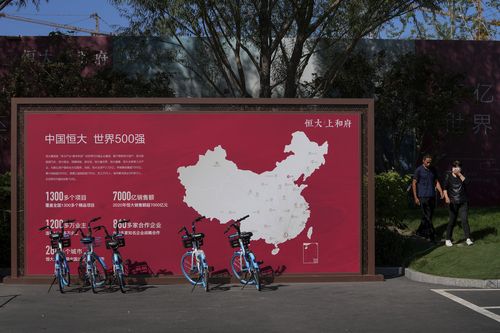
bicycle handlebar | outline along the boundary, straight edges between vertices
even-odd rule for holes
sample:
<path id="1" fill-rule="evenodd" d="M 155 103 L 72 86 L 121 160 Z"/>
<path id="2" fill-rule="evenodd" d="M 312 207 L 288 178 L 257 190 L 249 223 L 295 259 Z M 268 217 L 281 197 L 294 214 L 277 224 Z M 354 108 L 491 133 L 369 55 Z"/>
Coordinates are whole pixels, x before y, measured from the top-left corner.
<path id="1" fill-rule="evenodd" d="M 193 220 L 192 225 L 192 232 L 194 235 L 195 231 L 195 223 L 196 223 L 206 218 L 206 216 L 200 216 Z M 183 231 L 185 231 L 186 235 L 189 235 L 189 233 L 188 229 L 184 226 L 177 232 L 180 233 Z"/>
<path id="2" fill-rule="evenodd" d="M 199 222 L 200 221 L 206 217 L 204 216 L 199 216 L 199 217 L 195 219 L 192 223 L 192 232 L 193 234 L 196 233 L 195 227 L 195 223 Z"/>
<path id="3" fill-rule="evenodd" d="M 239 222 L 240 222 L 244 220 L 250 216 L 248 215 L 247 215 L 243 217 L 236 221 Z"/>
<path id="4" fill-rule="evenodd" d="M 201 220 L 207 218 L 204 216 L 200 216 L 193 221 L 194 222 L 199 222 Z"/>
<path id="5" fill-rule="evenodd" d="M 75 219 L 67 219 L 69 220 L 64 220 L 62 223 L 61 233 L 65 232 L 64 231 L 64 225 L 76 221 Z M 48 228 L 51 233 L 52 233 L 52 228 L 49 226 L 51 225 L 47 225 L 39 229 L 39 231 L 42 231 Z"/>
<path id="6" fill-rule="evenodd" d="M 82 237 L 85 237 L 85 235 L 82 229 L 80 228 L 79 228 L 75 230 L 73 234 L 74 235 L 78 234 L 78 232 L 80 232 Z"/>
<path id="7" fill-rule="evenodd" d="M 239 234 L 240 232 L 240 222 L 244 220 L 250 216 L 248 215 L 245 216 L 237 220 L 230 224 L 224 232 L 225 233 L 226 233 L 231 229 L 229 228 L 234 227 Z"/>
<path id="8" fill-rule="evenodd" d="M 100 217 L 96 217 L 92 219 L 88 222 L 89 228 L 90 226 L 90 224 L 102 218 Z"/>
<path id="9" fill-rule="evenodd" d="M 109 234 L 106 227 L 104 226 L 97 226 L 93 228 L 96 231 L 103 229 L 104 229 L 106 236 L 109 236 Z"/>
<path id="10" fill-rule="evenodd" d="M 104 229 L 105 233 L 107 237 L 112 237 L 117 234 L 119 234 L 119 224 L 128 222 L 131 220 L 123 219 L 119 219 L 116 224 L 115 229 L 116 232 L 112 235 L 110 235 L 107 229 L 104 225 L 93 227 L 93 230 L 97 231 L 103 229 Z M 97 219 L 99 219 L 98 217 Z"/>
<path id="11" fill-rule="evenodd" d="M 117 235 L 119 232 L 119 224 L 123 223 L 127 223 L 131 221 L 127 219 L 119 219 L 116 224 L 115 229 Z"/>

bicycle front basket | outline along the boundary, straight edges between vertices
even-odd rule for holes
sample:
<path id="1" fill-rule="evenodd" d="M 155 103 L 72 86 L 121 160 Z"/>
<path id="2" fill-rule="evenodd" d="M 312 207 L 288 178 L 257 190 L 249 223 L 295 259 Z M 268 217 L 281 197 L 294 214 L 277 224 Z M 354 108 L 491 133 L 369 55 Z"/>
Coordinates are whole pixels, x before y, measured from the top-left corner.
<path id="1" fill-rule="evenodd" d="M 239 243 L 240 236 L 236 233 L 228 236 L 229 241 L 232 248 L 236 248 L 240 246 Z"/>
<path id="2" fill-rule="evenodd" d="M 183 244 L 185 248 L 192 248 L 193 244 L 192 245 L 192 240 L 191 236 L 187 235 L 183 235 L 182 238 Z"/>
<path id="3" fill-rule="evenodd" d="M 61 237 L 61 234 L 59 233 L 51 233 L 50 236 L 51 246 L 53 249 L 57 249 L 59 246 L 59 241 Z"/>
<path id="4" fill-rule="evenodd" d="M 71 245 L 71 238 L 69 237 L 63 237 L 62 240 L 62 246 L 63 248 L 70 247 Z"/>
<path id="5" fill-rule="evenodd" d="M 125 240 L 124 236 L 120 234 L 119 236 L 114 236 L 114 238 L 108 237 L 106 237 L 106 248 L 109 249 L 114 249 L 125 246 Z"/>

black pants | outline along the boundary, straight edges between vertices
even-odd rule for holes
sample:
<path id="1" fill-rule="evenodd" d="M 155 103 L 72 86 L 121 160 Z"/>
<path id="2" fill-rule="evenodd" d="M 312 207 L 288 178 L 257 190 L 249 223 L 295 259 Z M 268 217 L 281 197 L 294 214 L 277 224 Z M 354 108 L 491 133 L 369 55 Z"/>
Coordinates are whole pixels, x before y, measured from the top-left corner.
<path id="1" fill-rule="evenodd" d="M 435 205 L 435 197 L 422 197 L 419 198 L 422 215 L 421 224 L 417 230 L 417 234 L 430 239 L 431 241 L 435 241 L 435 231 L 433 226 L 432 221 Z"/>
<path id="2" fill-rule="evenodd" d="M 464 233 L 466 239 L 470 237 L 470 228 L 468 222 L 468 202 L 458 204 L 450 203 L 449 206 L 449 221 L 447 226 L 446 235 L 446 240 L 451 240 L 453 229 L 459 215 Z"/>

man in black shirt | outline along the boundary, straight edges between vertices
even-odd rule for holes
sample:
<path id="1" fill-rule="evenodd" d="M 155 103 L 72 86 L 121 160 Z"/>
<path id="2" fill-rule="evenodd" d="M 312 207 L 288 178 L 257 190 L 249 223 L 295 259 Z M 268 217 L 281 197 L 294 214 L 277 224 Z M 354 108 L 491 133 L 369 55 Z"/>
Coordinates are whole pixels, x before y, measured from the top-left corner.
<path id="1" fill-rule="evenodd" d="M 449 247 L 453 245 L 451 238 L 452 236 L 452 232 L 458 216 L 460 216 L 462 226 L 466 239 L 466 244 L 470 246 L 474 243 L 470 238 L 470 228 L 468 222 L 468 204 L 466 192 L 466 185 L 470 182 L 462 173 L 460 161 L 454 161 L 452 164 L 452 168 L 451 172 L 447 173 L 444 184 L 444 195 L 446 203 L 449 205 L 449 221 L 447 227 L 445 244 Z"/>
<path id="2" fill-rule="evenodd" d="M 436 236 L 432 221 L 436 198 L 436 188 L 439 193 L 442 200 L 444 194 L 442 192 L 441 186 L 439 182 L 436 170 L 431 166 L 432 158 L 429 154 L 423 157 L 422 164 L 415 171 L 412 182 L 412 189 L 414 200 L 416 205 L 421 207 L 422 215 L 421 223 L 416 232 L 417 234 L 427 238 L 434 242 Z"/>

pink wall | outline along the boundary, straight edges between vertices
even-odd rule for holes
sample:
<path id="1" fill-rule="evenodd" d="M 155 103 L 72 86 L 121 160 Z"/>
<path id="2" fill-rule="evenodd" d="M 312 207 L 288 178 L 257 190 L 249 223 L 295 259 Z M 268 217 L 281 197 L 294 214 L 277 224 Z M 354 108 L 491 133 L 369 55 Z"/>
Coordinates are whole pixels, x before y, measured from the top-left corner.
<path id="1" fill-rule="evenodd" d="M 70 230 L 96 216 L 102 216 L 100 223 L 110 227 L 114 219 L 127 218 L 133 223 L 125 229 L 127 245 L 121 253 L 134 262 L 146 262 L 152 272 L 180 273 L 180 258 L 184 251 L 177 231 L 199 215 L 215 217 L 198 224 L 198 231 L 206 234 L 205 249 L 209 263 L 217 270 L 228 269 L 232 250 L 223 232 L 226 227 L 218 218 L 251 215 L 242 225 L 243 229 L 261 236 L 250 244 L 258 258 L 274 268 L 285 267 L 287 273 L 341 272 L 360 273 L 361 266 L 360 115 L 350 113 L 282 113 L 278 114 L 236 113 L 147 114 L 143 113 L 109 114 L 26 114 L 25 140 L 25 197 L 26 249 L 26 274 L 50 274 L 53 268 L 47 236 L 37 230 L 51 220 L 78 219 Z M 198 166 L 197 170 L 210 170 L 182 176 L 178 168 L 195 165 L 218 146 L 226 151 L 228 164 L 234 163 L 237 173 L 211 174 L 227 164 L 211 161 L 209 167 Z M 72 249 L 68 253 L 68 257 L 80 257 L 78 237 L 74 236 Z M 116 134 L 130 135 L 127 143 L 116 142 Z M 110 262 L 109 251 L 101 247 L 96 250 Z M 115 198 L 115 191 L 127 196 L 129 192 L 135 199 Z M 277 245 L 279 252 L 272 243 L 279 238 L 289 239 Z M 101 141 L 101 136 L 112 135 L 115 141 Z M 163 204 L 158 207 L 136 206 L 145 203 Z M 292 144 L 292 133 L 298 133 Z M 190 185 L 184 182 L 194 179 L 194 183 Z M 318 153 L 320 147 L 324 148 L 323 153 Z M 301 175 L 310 172 L 309 178 Z M 186 188 L 194 191 L 187 194 Z M 201 206 L 210 201 L 208 207 Z"/>
<path id="2" fill-rule="evenodd" d="M 442 143 L 434 143 L 440 146 L 440 151 L 444 156 L 439 165 L 440 171 L 444 172 L 452 161 L 459 160 L 463 161 L 465 174 L 473 181 L 469 187 L 469 194 L 470 200 L 473 204 L 496 205 L 500 204 L 500 109 L 499 105 L 500 97 L 500 43 L 492 41 L 416 41 L 416 52 L 436 57 L 449 70 L 465 74 L 465 84 L 471 87 L 474 97 L 472 101 L 459 104 L 448 117 L 447 141 Z"/>

